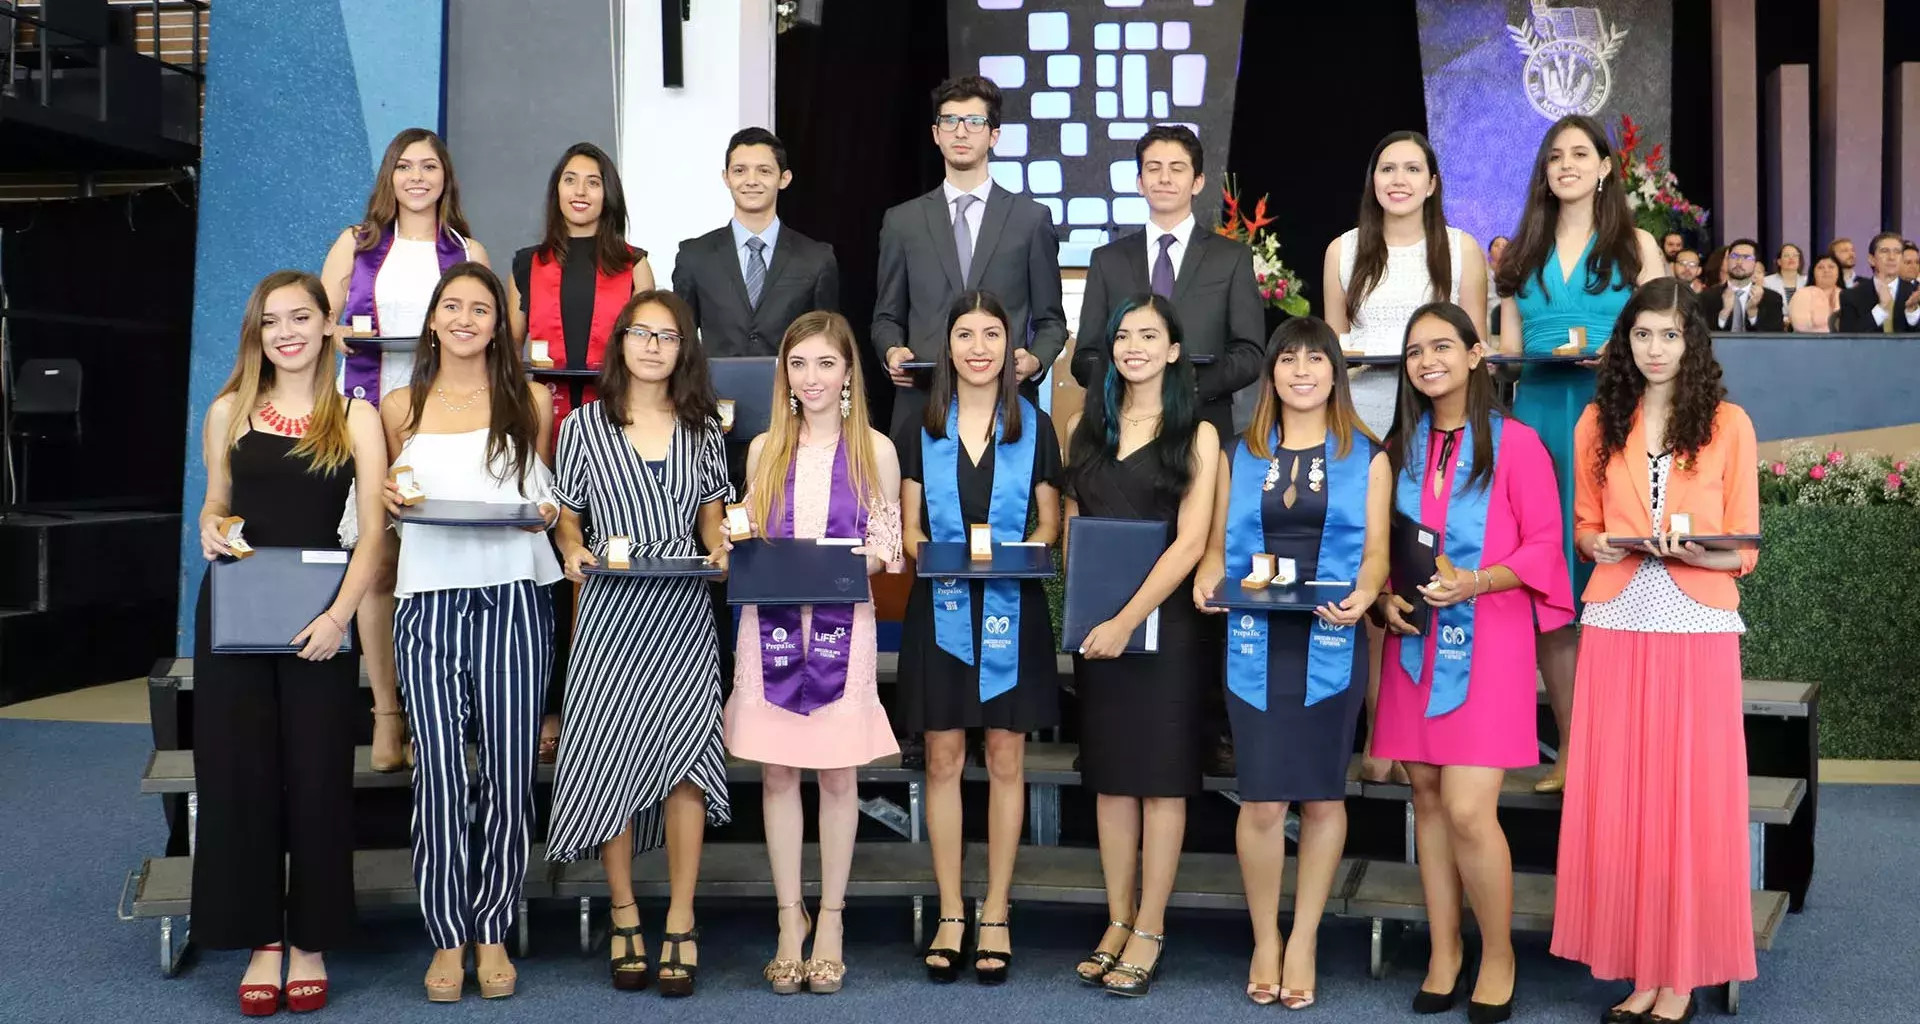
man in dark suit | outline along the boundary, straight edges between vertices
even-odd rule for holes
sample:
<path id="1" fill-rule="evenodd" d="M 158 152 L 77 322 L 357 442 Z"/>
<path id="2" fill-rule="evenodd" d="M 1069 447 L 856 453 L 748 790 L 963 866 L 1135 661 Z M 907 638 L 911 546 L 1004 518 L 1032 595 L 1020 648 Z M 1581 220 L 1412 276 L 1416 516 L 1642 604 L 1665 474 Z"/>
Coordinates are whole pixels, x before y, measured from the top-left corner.
<path id="1" fill-rule="evenodd" d="M 1265 320 L 1248 247 L 1197 225 L 1192 203 L 1206 188 L 1201 143 L 1190 129 L 1177 125 L 1156 125 L 1136 142 L 1137 186 L 1149 205 L 1149 221 L 1141 231 L 1131 232 L 1096 249 L 1090 263 L 1072 366 L 1074 378 L 1089 389 L 1105 377 L 1108 321 L 1114 309 L 1129 296 L 1150 291 L 1172 299 L 1183 329 L 1182 354 L 1211 358 L 1211 363 L 1197 367 L 1200 414 L 1226 439 L 1234 436 L 1233 395 L 1259 379 L 1264 352 Z"/>
<path id="2" fill-rule="evenodd" d="M 729 142 L 722 178 L 734 200 L 734 214 L 730 224 L 680 244 L 672 273 L 672 289 L 690 305 L 706 351 L 714 357 L 774 356 L 789 324 L 802 313 L 818 309 L 837 310 L 839 302 L 838 266 L 831 246 L 806 237 L 778 219 L 777 194 L 793 180 L 783 143 L 765 128 L 749 127 L 737 132 Z"/>
<path id="3" fill-rule="evenodd" d="M 948 308 L 963 291 L 982 290 L 992 293 L 1008 312 L 1017 374 L 1030 398 L 1036 395 L 1038 382 L 1064 347 L 1066 335 L 1057 239 L 1050 211 L 1038 203 L 995 186 L 987 172 L 990 154 L 999 137 L 1002 97 L 998 86 L 982 76 L 968 76 L 943 82 L 933 93 L 932 139 L 943 155 L 945 179 L 938 189 L 887 210 L 883 221 L 878 258 L 878 288 L 870 339 L 896 386 L 894 426 L 918 415 L 925 402 L 924 385 L 903 364 L 948 358 Z"/>
<path id="4" fill-rule="evenodd" d="M 1883 232 L 1874 237 L 1868 249 L 1873 275 L 1844 290 L 1840 298 L 1839 329 L 1840 333 L 1920 333 L 1920 285 L 1902 279 L 1899 274 L 1903 248 L 1901 237 L 1897 233 Z"/>
<path id="5" fill-rule="evenodd" d="M 1708 288 L 1701 296 L 1701 309 L 1714 320 L 1716 330 L 1737 333 L 1786 331 L 1784 303 L 1780 295 L 1766 288 L 1758 271 L 1757 242 L 1742 238 L 1729 245 L 1725 258 L 1726 284 Z"/>

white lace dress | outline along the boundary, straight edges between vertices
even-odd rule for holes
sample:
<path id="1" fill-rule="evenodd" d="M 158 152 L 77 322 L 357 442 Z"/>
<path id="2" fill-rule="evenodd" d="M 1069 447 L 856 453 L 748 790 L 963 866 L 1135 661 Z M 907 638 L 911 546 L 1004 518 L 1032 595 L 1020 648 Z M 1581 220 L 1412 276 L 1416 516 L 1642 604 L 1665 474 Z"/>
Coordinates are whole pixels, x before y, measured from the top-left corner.
<path id="1" fill-rule="evenodd" d="M 1415 309 L 1436 299 L 1427 268 L 1425 239 L 1406 246 L 1388 246 L 1385 271 L 1366 296 L 1348 334 L 1343 337 L 1343 348 L 1373 355 L 1391 355 L 1401 352 L 1407 323 Z M 1382 438 L 1392 422 L 1400 373 L 1390 367 L 1352 367 L 1353 397 L 1358 413 L 1369 428 Z M 1447 301 L 1459 302 L 1462 271 L 1462 234 L 1457 228 L 1447 228 L 1452 276 Z M 1350 229 L 1340 237 L 1341 257 L 1339 276 L 1343 290 L 1353 278 L 1358 236 L 1357 229 Z"/>

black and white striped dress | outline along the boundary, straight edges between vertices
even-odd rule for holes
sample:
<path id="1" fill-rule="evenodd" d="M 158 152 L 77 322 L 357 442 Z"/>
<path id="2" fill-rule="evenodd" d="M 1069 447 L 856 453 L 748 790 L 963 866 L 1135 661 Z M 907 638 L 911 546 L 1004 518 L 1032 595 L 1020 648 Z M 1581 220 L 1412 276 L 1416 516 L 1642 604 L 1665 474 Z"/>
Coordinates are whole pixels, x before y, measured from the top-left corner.
<path id="1" fill-rule="evenodd" d="M 589 576 L 582 590 L 564 701 L 565 730 L 558 760 L 548 841 L 550 860 L 564 861 L 597 855 L 597 848 L 634 820 L 636 852 L 664 843 L 663 800 L 678 782 L 690 781 L 704 790 L 708 823 L 725 824 L 730 818 L 723 747 L 718 646 L 706 580 Z M 596 400 L 565 419 L 559 436 L 557 496 L 565 506 L 587 519 L 587 544 L 601 558 L 608 536 L 631 537 L 635 556 L 698 555 L 694 534 L 699 506 L 729 496 L 725 451 L 717 420 L 696 433 L 678 424 L 663 463 L 646 463 Z"/>

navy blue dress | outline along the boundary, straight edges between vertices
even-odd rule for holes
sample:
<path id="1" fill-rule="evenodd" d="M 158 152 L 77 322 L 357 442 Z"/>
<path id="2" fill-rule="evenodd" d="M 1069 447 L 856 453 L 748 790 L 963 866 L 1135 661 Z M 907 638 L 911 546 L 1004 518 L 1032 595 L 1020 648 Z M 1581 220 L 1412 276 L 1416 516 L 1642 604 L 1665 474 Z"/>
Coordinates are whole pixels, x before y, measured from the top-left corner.
<path id="1" fill-rule="evenodd" d="M 1305 705 L 1309 634 L 1314 620 L 1309 613 L 1276 613 L 1270 616 L 1267 711 L 1260 711 L 1230 691 L 1225 695 L 1233 737 L 1240 797 L 1248 801 L 1308 801 L 1344 799 L 1356 728 L 1367 686 L 1368 652 L 1366 629 L 1358 627 L 1349 688 L 1310 707 Z M 1325 467 L 1326 449 L 1324 445 L 1304 450 L 1279 450 L 1281 484 L 1263 493 L 1262 514 L 1266 552 L 1295 560 L 1300 579 L 1314 579 L 1327 505 L 1327 490 L 1314 491 L 1307 483 L 1315 458 Z M 1283 498 L 1292 460 L 1299 459 L 1295 504 L 1288 509 Z"/>

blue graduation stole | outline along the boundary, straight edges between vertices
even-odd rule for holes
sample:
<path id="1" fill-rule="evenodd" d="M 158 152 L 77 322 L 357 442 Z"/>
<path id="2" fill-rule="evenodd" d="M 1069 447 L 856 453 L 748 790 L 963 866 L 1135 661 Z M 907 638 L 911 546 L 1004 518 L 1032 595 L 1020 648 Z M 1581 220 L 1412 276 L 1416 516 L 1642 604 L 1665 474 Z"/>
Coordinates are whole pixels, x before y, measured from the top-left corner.
<path id="1" fill-rule="evenodd" d="M 1025 398 L 1018 399 L 1023 420 L 1019 440 L 1003 442 L 1004 422 L 996 415 L 993 483 L 987 524 L 996 543 L 1024 541 L 1029 506 L 1038 418 Z M 978 663 L 980 700 L 986 702 L 1014 688 L 1018 679 L 1020 620 L 1020 580 L 992 579 L 984 581 L 981 652 Z M 950 404 L 945 438 L 934 438 L 923 429 L 921 440 L 923 488 L 932 542 L 967 542 L 967 524 L 963 522 L 957 476 L 960 453 L 958 401 Z M 969 665 L 975 665 L 970 581 L 965 579 L 933 579 L 932 584 L 936 646 Z"/>
<path id="2" fill-rule="evenodd" d="M 1437 634 L 1436 656 L 1426 717 L 1437 717 L 1459 708 L 1467 699 L 1475 626 L 1476 607 L 1469 601 L 1434 610 L 1429 629 Z M 1473 429 L 1470 423 L 1462 431 L 1455 452 L 1442 552 L 1456 565 L 1481 567 L 1491 492 L 1491 479 L 1470 490 L 1464 484 L 1470 474 L 1473 446 Z M 1401 513 L 1420 521 L 1431 430 L 1431 413 L 1423 416 L 1402 473 L 1396 481 L 1395 502 Z M 1400 663 L 1416 687 L 1420 685 L 1424 666 L 1426 637 L 1402 637 L 1400 647 Z M 1492 450 L 1496 464 L 1505 420 L 1496 412 L 1491 417 Z"/>
<path id="3" fill-rule="evenodd" d="M 1337 454 L 1337 444 L 1329 437 L 1328 502 L 1318 555 L 1316 576 L 1327 579 L 1357 580 L 1366 537 L 1366 509 L 1373 445 L 1362 435 L 1356 434 L 1345 457 Z M 1262 506 L 1267 462 L 1252 455 L 1243 441 L 1235 449 L 1226 526 L 1227 570 L 1232 580 L 1251 572 L 1252 556 L 1264 550 L 1265 538 Z M 1267 711 L 1269 613 L 1238 611 L 1230 613 L 1227 676 L 1229 691 L 1257 709 Z M 1339 627 L 1315 617 L 1310 633 L 1305 704 L 1309 706 L 1345 691 L 1350 684 L 1356 627 Z M 1277 428 L 1269 439 L 1269 450 L 1280 452 Z"/>

